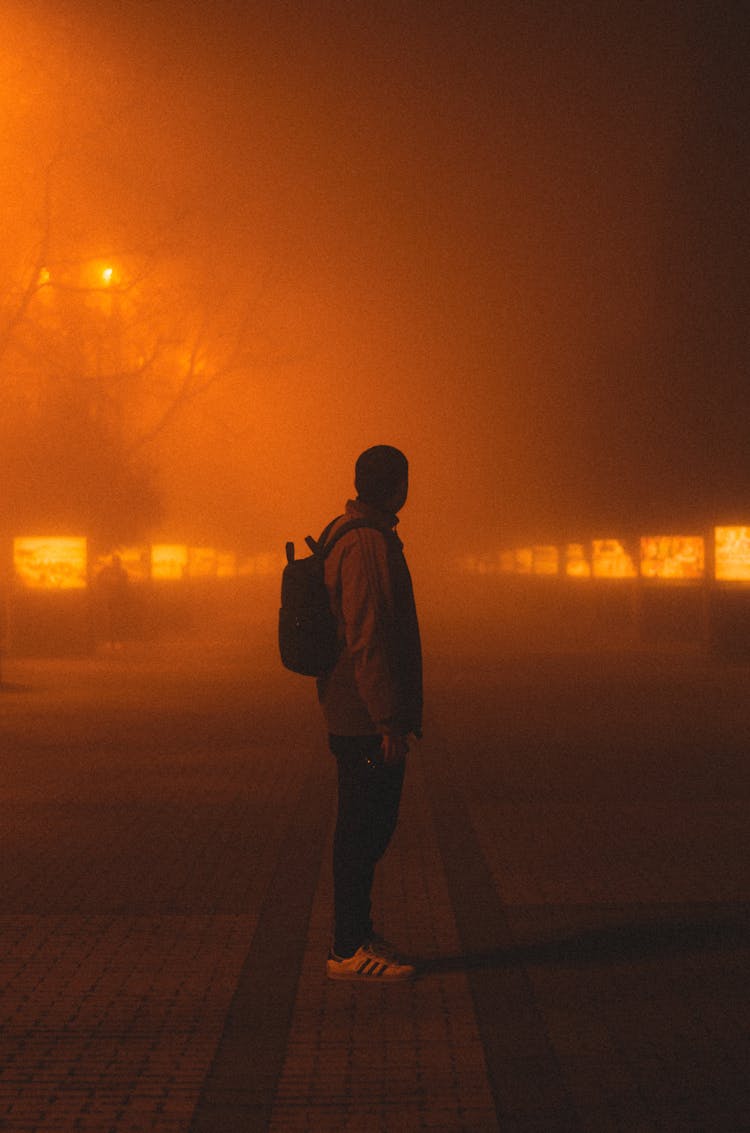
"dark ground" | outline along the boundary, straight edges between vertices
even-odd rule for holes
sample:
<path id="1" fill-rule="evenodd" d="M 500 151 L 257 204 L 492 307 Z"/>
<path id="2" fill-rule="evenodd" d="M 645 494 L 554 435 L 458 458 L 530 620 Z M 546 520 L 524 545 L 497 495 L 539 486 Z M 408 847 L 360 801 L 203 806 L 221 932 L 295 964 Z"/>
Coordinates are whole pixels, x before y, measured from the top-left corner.
<path id="1" fill-rule="evenodd" d="M 8 1133 L 89 1131 L 380 1130 L 688 1130 L 733 1133 L 749 1128 L 750 787 L 750 667 L 714 661 L 695 648 L 536 654 L 487 648 L 483 655 L 430 648 L 426 736 L 412 752 L 401 826 L 376 884 L 380 927 L 421 960 L 422 976 L 412 988 L 334 988 L 323 979 L 330 896 L 328 855 L 334 794 L 333 773 L 309 683 L 278 670 L 272 650 L 204 643 L 130 644 L 119 654 L 85 659 L 6 659 L 0 706 L 3 797 L 0 936 L 0 1128 Z"/>

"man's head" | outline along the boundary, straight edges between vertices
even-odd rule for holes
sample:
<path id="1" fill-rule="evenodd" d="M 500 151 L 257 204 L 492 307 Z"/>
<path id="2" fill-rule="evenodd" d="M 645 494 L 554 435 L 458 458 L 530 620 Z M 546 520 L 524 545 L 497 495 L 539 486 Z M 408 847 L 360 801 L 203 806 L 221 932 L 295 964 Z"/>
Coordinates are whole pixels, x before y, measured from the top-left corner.
<path id="1" fill-rule="evenodd" d="M 357 460 L 355 468 L 355 485 L 359 498 L 366 504 L 395 513 L 399 511 L 406 501 L 408 490 L 408 461 L 401 451 L 389 445 L 377 445 L 363 452 Z"/>

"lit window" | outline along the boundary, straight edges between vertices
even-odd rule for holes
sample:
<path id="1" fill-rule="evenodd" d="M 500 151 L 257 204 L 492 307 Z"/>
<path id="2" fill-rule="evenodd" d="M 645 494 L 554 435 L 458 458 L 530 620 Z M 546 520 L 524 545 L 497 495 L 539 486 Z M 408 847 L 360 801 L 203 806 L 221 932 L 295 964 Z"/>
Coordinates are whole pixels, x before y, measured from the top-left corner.
<path id="1" fill-rule="evenodd" d="M 13 543 L 13 559 L 16 579 L 26 588 L 41 590 L 58 590 L 81 589 L 87 587 L 87 543 L 85 538 L 73 537 L 17 537 Z"/>
<path id="2" fill-rule="evenodd" d="M 637 576 L 637 572 L 631 556 L 625 549 L 619 540 L 593 540 L 593 574 L 595 578 L 633 578 Z"/>
<path id="3" fill-rule="evenodd" d="M 715 575 L 717 580 L 728 581 L 750 581 L 750 526 L 722 526 L 715 528 Z"/>
<path id="4" fill-rule="evenodd" d="M 704 538 L 697 536 L 649 536 L 641 538 L 641 575 L 645 578 L 686 579 L 701 579 L 704 575 Z"/>
<path id="5" fill-rule="evenodd" d="M 184 578 L 186 573 L 188 560 L 188 549 L 186 545 L 176 544 L 154 544 L 151 549 L 151 573 L 153 579 L 164 580 L 179 580 Z"/>

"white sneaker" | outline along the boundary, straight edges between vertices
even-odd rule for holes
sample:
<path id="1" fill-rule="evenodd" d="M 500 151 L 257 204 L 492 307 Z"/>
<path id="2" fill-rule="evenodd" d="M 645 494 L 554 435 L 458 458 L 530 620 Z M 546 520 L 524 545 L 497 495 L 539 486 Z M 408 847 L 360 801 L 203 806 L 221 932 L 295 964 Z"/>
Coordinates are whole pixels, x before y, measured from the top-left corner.
<path id="1" fill-rule="evenodd" d="M 352 957 L 342 958 L 331 952 L 327 960 L 326 971 L 328 978 L 335 980 L 345 980 L 379 982 L 392 982 L 409 980 L 414 978 L 416 971 L 412 965 L 401 963 L 378 953 L 370 943 L 366 943 L 357 950 Z"/>

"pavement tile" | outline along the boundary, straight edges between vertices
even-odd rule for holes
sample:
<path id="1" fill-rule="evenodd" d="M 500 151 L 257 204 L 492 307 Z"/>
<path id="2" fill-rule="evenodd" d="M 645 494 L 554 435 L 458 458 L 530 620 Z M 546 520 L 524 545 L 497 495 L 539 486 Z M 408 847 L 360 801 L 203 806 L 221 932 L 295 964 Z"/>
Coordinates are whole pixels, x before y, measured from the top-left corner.
<path id="1" fill-rule="evenodd" d="M 10 1130 L 27 1126 L 57 1132 L 76 1127 L 77 1113 L 88 1128 L 123 1128 L 137 1109 L 141 1127 L 162 1119 L 168 1098 L 177 1122 L 186 1127 L 198 1096 L 253 928 L 253 918 L 127 918 L 66 916 L 16 919 L 0 916 L 0 947 L 5 978 L 0 995 L 0 1116 L 5 1112 Z M 23 951 L 18 949 L 19 927 L 35 962 L 25 965 Z M 86 1112 L 93 1104 L 97 1116 L 89 1118 Z M 76 978 L 84 966 L 86 979 Z"/>
<path id="2" fill-rule="evenodd" d="M 334 984 L 323 976 L 329 938 L 332 897 L 329 843 L 321 870 L 284 1066 L 280 1078 L 270 1125 L 272 1133 L 295 1128 L 322 1129 L 332 1107 L 341 1112 L 344 1123 L 338 1128 L 391 1131 L 446 1128 L 496 1131 L 497 1125 L 466 976 L 460 971 L 392 987 Z M 380 931 L 410 955 L 426 958 L 440 950 L 455 952 L 460 949 L 429 810 L 422 786 L 423 767 L 416 755 L 410 762 L 400 823 L 392 845 L 377 872 L 373 896 L 375 918 Z M 443 898 L 434 904 L 421 899 L 428 885 Z M 293 1115 L 301 1096 L 305 1100 L 306 1116 Z M 465 1124 L 464 1113 L 471 1112 L 472 1125 Z M 410 854 L 418 846 L 416 861 Z"/>
<path id="3" fill-rule="evenodd" d="M 750 921 L 747 670 L 719 671 L 695 657 L 678 662 L 536 658 L 465 672 L 448 665 L 433 697 L 436 740 L 425 740 L 411 754 L 400 829 L 377 875 L 374 897 L 381 931 L 424 962 L 424 976 L 408 987 L 334 985 L 324 978 L 331 904 L 330 836 L 321 860 L 307 933 L 294 942 L 302 961 L 280 1069 L 255 1083 L 271 1110 L 270 1130 L 481 1133 L 545 1133 L 574 1128 L 595 1133 L 739 1133 L 750 1126 Z M 0 739 L 12 737 L 18 757 L 0 768 L 6 801 L 0 874 L 5 904 L 0 920 L 0 1128 L 5 1133 L 188 1133 L 221 1039 L 280 856 L 297 852 L 285 833 L 304 770 L 328 758 L 322 737 L 310 733 L 306 708 L 284 702 L 278 680 L 249 693 L 244 669 L 203 658 L 199 677 L 186 656 L 174 670 L 157 660 L 116 677 L 111 665 L 81 666 L 78 676 L 30 663 L 18 686 L 46 680 L 45 690 L 3 700 Z M 461 815 L 476 856 L 458 876 L 443 854 L 434 785 L 441 773 L 446 815 Z M 554 1094 L 539 1088 L 553 1066 L 576 1120 L 555 1113 Z M 245 1072 L 239 1063 L 223 1082 L 240 1109 L 248 1101 Z M 267 1026 L 252 998 L 242 1005 L 241 1026 Z M 283 1009 L 270 985 L 262 1011 Z M 465 930 L 487 945 L 468 949 Z M 491 891 L 494 911 L 480 903 Z"/>

